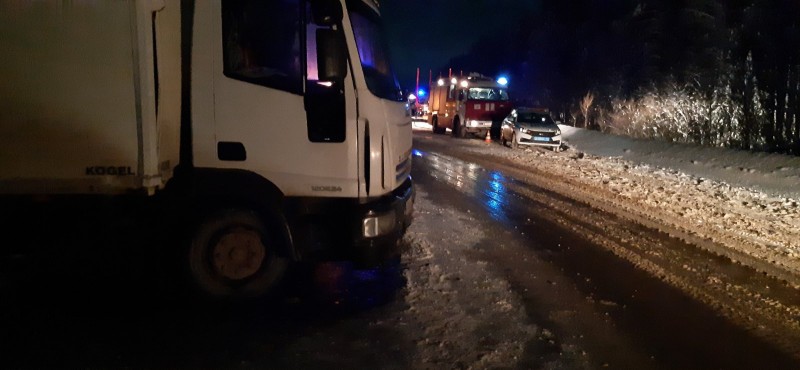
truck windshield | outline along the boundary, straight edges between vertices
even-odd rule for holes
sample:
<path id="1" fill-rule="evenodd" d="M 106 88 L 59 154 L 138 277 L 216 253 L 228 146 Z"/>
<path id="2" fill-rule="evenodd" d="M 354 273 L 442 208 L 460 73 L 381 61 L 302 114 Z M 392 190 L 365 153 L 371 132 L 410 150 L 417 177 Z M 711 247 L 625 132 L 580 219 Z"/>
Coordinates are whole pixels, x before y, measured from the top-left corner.
<path id="1" fill-rule="evenodd" d="M 492 88 L 470 88 L 468 98 L 471 100 L 507 101 L 509 98 L 507 93 L 504 89 Z"/>
<path id="2" fill-rule="evenodd" d="M 372 93 L 379 97 L 392 100 L 403 101 L 403 97 L 396 79 L 389 62 L 389 58 L 378 15 L 365 4 L 360 1 L 348 1 L 349 13 L 361 64 L 363 68 L 367 86 Z"/>

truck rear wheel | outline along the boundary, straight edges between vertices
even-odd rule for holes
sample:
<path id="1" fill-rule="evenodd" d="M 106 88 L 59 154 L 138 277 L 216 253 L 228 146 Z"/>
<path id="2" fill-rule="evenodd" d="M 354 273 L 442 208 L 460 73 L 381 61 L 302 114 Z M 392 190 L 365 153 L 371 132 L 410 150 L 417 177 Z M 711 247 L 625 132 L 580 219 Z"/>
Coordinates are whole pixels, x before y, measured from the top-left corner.
<path id="1" fill-rule="evenodd" d="M 462 138 L 466 137 L 466 130 L 461 126 L 459 117 L 455 117 L 453 120 L 453 136 L 455 137 Z"/>
<path id="2" fill-rule="evenodd" d="M 191 277 L 203 295 L 218 298 L 229 299 L 264 296 L 277 286 L 287 267 L 287 260 L 279 256 L 278 252 L 283 241 L 274 222 L 268 222 L 253 211 L 242 209 L 230 209 L 212 213 L 199 224 L 192 236 L 188 258 Z"/>

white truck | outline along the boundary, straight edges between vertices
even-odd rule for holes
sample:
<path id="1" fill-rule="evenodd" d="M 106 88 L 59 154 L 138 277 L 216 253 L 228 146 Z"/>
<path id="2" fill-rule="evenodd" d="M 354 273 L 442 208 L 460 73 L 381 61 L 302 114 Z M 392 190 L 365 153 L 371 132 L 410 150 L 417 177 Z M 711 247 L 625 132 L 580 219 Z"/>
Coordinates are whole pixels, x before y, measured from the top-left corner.
<path id="1" fill-rule="evenodd" d="M 379 26 L 379 6 L 371 0 L 186 0 L 32 1 L 0 0 L 0 153 L 0 194 L 5 199 L 56 199 L 73 197 L 131 197 L 156 204 L 155 210 L 180 210 L 172 216 L 190 221 L 182 257 L 188 276 L 204 294 L 225 298 L 263 295 L 275 286 L 290 261 L 338 257 L 375 264 L 399 253 L 398 243 L 411 219 L 414 195 L 410 174 L 412 141 L 411 118 L 390 67 Z"/>

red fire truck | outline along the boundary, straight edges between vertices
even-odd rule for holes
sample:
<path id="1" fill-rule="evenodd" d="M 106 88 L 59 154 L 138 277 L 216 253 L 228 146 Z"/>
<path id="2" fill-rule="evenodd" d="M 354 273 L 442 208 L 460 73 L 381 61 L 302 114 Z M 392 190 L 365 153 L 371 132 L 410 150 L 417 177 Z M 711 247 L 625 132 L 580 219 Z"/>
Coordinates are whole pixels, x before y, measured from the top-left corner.
<path id="1" fill-rule="evenodd" d="M 439 79 L 435 85 L 430 87 L 429 102 L 429 108 L 430 112 L 428 120 L 432 126 L 434 133 L 443 134 L 449 128 L 455 137 L 465 137 L 469 133 L 479 137 L 484 137 L 492 130 L 491 137 L 499 137 L 500 124 L 513 108 L 507 92 L 507 81 L 504 77 L 495 80 L 479 74 L 473 73 L 466 77 L 451 77 L 449 81 L 443 78 Z"/>

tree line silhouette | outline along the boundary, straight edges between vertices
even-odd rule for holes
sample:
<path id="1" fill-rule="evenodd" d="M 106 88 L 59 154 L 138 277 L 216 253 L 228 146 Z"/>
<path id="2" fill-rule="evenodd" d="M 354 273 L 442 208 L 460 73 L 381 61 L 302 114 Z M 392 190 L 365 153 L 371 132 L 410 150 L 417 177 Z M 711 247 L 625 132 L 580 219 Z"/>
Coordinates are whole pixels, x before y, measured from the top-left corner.
<path id="1" fill-rule="evenodd" d="M 520 105 L 546 106 L 565 123 L 635 136 L 800 155 L 800 0 L 605 0 L 543 0 L 539 8 L 521 17 L 520 21 L 496 26 L 502 30 L 477 41 L 467 54 L 449 60 L 448 67 L 459 70 L 512 75 L 511 92 Z"/>

